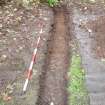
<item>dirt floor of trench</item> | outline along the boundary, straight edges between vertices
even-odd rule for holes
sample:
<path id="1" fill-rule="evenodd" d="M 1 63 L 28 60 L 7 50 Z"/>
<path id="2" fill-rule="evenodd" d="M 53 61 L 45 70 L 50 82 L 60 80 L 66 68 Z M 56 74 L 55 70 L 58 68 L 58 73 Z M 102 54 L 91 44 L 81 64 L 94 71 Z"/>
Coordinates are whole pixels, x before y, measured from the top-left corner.
<path id="1" fill-rule="evenodd" d="M 5 105 L 35 105 L 36 101 L 38 105 L 67 105 L 68 97 L 67 88 L 67 82 L 68 78 L 67 75 L 70 59 L 70 45 L 69 47 L 71 36 L 71 26 L 69 27 L 71 19 L 67 16 L 71 16 L 67 12 L 65 7 L 62 8 L 58 7 L 53 10 L 47 6 L 43 6 L 38 8 L 30 8 L 28 11 L 24 8 L 18 8 L 13 4 L 10 4 L 3 7 L 5 8 L 0 8 L 0 99 L 4 98 L 8 95 L 12 97 L 12 100 L 6 101 Z M 97 58 L 105 58 L 105 46 L 104 48 L 105 40 L 105 32 L 104 28 L 105 24 L 105 8 L 102 6 L 95 6 L 85 4 L 87 5 L 78 5 L 80 6 L 75 5 L 73 10 L 74 14 L 72 14 L 74 25 L 74 35 L 81 44 L 79 50 L 81 49 L 82 62 L 88 67 L 87 71 L 86 76 L 92 76 L 87 72 L 95 72 L 91 70 L 97 71 L 102 69 L 100 65 L 97 68 L 97 63 L 95 64 L 91 62 L 88 56 L 88 51 L 90 55 L 93 54 Z M 35 43 L 39 34 L 40 28 L 38 25 L 41 21 L 44 25 L 43 30 L 43 34 L 37 57 L 37 61 L 33 69 L 33 74 L 32 78 L 29 83 L 26 94 L 21 95 L 21 93 L 25 79 L 25 73 L 29 66 L 34 48 Z M 92 75 L 97 81 L 105 80 L 100 71 L 96 74 L 98 75 L 100 72 L 100 76 Z M 91 84 L 87 85 L 89 89 L 94 91 L 97 87 L 101 85 L 97 84 L 91 88 Z M 92 82 L 91 78 L 86 80 Z M 90 98 L 94 102 L 94 97 Z M 104 90 L 104 86 L 102 85 Z M 98 88 L 101 90 L 103 89 Z M 89 40 L 92 39 L 92 41 Z M 104 66 L 103 69 L 104 72 Z M 54 15 L 53 13 L 54 10 Z M 103 100 L 103 95 L 102 98 Z"/>
<path id="2" fill-rule="evenodd" d="M 70 37 L 69 30 L 69 26 L 67 22 L 69 19 L 67 11 L 68 10 L 64 7 L 57 7 L 53 10 L 54 12 L 54 24 L 53 29 L 52 29 L 50 38 L 48 42 L 48 51 L 47 55 L 46 60 L 44 71 L 42 75 L 40 85 L 41 85 L 38 102 L 37 105 L 67 105 L 68 100 L 67 89 L 67 75 L 69 64 L 69 59 L 70 59 L 69 55 L 70 49 L 69 45 Z"/>

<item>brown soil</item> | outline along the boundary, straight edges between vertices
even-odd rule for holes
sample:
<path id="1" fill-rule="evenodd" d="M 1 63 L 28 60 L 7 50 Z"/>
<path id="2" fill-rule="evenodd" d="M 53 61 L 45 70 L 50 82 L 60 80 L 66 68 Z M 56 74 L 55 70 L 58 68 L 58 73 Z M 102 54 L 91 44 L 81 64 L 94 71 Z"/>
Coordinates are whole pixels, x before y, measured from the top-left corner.
<path id="1" fill-rule="evenodd" d="M 80 24 L 80 28 L 86 29 L 84 30 L 87 31 L 91 30 L 93 32 L 90 32 L 90 36 L 89 36 L 92 41 L 91 45 L 92 51 L 91 53 L 94 53 L 96 58 L 100 59 L 101 58 L 105 58 L 105 45 L 104 47 L 105 41 L 105 34 L 104 36 L 105 32 L 104 28 L 105 26 L 105 9 L 104 5 L 100 3 L 98 4 L 93 5 L 89 4 L 84 4 L 84 5 L 76 3 L 75 2 L 75 6 L 78 7 L 78 8 L 83 16 L 84 17 L 80 16 L 80 17 L 82 21 Z"/>
<path id="2" fill-rule="evenodd" d="M 65 7 L 61 8 L 62 7 L 56 7 L 54 10 L 54 27 L 52 31 L 50 39 L 48 43 L 48 52 L 46 61 L 43 73 L 42 75 L 40 85 L 41 83 L 41 88 L 40 90 L 39 97 L 37 105 L 52 105 L 51 102 L 55 105 L 67 105 L 67 92 L 66 88 L 67 84 L 67 76 L 69 61 L 69 41 L 70 37 L 68 31 L 68 27 L 67 20 L 68 22 L 67 12 Z"/>
<path id="3" fill-rule="evenodd" d="M 20 7 L 22 8 L 17 8 L 15 5 L 10 3 L 11 4 L 6 5 L 2 8 L 0 8 L 0 99 L 4 97 L 4 94 L 6 94 L 12 97 L 13 98 L 9 101 L 5 102 L 5 105 L 34 105 L 37 99 L 37 95 L 39 87 L 39 76 L 41 73 L 41 72 L 43 69 L 44 60 L 46 55 L 46 46 L 47 48 L 46 42 L 49 36 L 49 34 L 48 34 L 51 27 L 52 21 L 52 11 L 49 7 L 45 6 L 41 6 L 37 8 L 31 8 L 27 10 L 27 9 Z M 33 68 L 33 73 L 32 78 L 29 83 L 26 94 L 22 95 L 21 94 L 22 90 L 25 80 L 26 76 L 26 72 L 28 68 L 31 61 L 32 54 L 39 35 L 40 27 L 37 25 L 41 24 L 42 22 L 44 26 L 42 30 L 43 30 L 43 34 L 41 37 L 41 42 L 38 51 L 36 63 Z M 24 101 L 23 99 L 24 97 Z"/>
<path id="4" fill-rule="evenodd" d="M 93 21 L 89 21 L 88 24 L 90 29 L 92 29 L 93 34 L 94 32 L 93 39 L 94 37 L 94 42 L 91 44 L 93 44 L 92 48 L 95 53 L 96 53 L 96 57 L 99 58 L 105 58 L 105 16 L 101 16 L 97 18 L 95 18 L 97 19 Z"/>

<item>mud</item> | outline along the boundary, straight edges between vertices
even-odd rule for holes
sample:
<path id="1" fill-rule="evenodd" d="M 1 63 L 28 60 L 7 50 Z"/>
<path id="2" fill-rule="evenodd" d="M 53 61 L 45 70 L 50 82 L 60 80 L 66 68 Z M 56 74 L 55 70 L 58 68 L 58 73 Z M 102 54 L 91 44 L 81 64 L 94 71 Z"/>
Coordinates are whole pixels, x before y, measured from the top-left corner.
<path id="1" fill-rule="evenodd" d="M 69 46 L 70 36 L 69 31 L 68 33 L 69 27 L 67 22 L 69 19 L 67 13 L 67 9 L 64 7 L 57 7 L 53 10 L 54 12 L 54 24 L 53 28 L 48 44 L 48 51 L 45 65 L 44 70 L 42 75 L 40 84 L 41 86 L 38 100 L 37 105 L 52 105 L 52 102 L 55 105 L 67 105 L 68 100 L 67 95 L 67 89 L 66 91 L 67 83 L 67 75 L 69 63 Z"/>

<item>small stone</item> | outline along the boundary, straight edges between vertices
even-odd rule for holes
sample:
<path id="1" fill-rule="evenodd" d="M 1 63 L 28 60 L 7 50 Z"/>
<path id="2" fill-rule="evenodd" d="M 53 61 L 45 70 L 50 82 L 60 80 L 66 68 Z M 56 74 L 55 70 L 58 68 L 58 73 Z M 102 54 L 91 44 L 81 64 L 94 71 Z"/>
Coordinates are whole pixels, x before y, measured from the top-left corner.
<path id="1" fill-rule="evenodd" d="M 90 29 L 87 30 L 89 31 L 87 32 L 92 33 L 92 30 Z"/>
<path id="2" fill-rule="evenodd" d="M 37 30 L 35 33 L 38 34 Z"/>
<path id="3" fill-rule="evenodd" d="M 51 101 L 50 105 L 54 105 L 53 101 L 52 103 Z"/>
<path id="4" fill-rule="evenodd" d="M 4 33 L 0 32 L 0 36 L 1 35 Z"/>
<path id="5" fill-rule="evenodd" d="M 9 29 L 5 30 L 9 33 L 12 31 Z M 9 24 L 9 21 L 6 23 Z"/>
<path id="6" fill-rule="evenodd" d="M 17 8 L 15 8 L 14 11 L 17 11 Z"/>
<path id="7" fill-rule="evenodd" d="M 0 11 L 0 14 L 2 14 L 2 11 Z"/>
<path id="8" fill-rule="evenodd" d="M 17 17 L 16 19 L 17 21 L 21 21 L 21 17 Z"/>
<path id="9" fill-rule="evenodd" d="M 19 13 L 22 15 L 23 13 L 23 11 Z"/>
<path id="10" fill-rule="evenodd" d="M 21 46 L 20 45 L 19 50 L 22 50 L 24 48 Z"/>
<path id="11" fill-rule="evenodd" d="M 79 19 L 80 22 L 82 22 L 82 19 Z"/>
<path id="12" fill-rule="evenodd" d="M 89 8 L 85 7 L 84 6 L 84 10 L 87 10 Z"/>
<path id="13" fill-rule="evenodd" d="M 105 62 L 105 58 L 102 58 L 101 61 L 104 62 Z"/>
<path id="14" fill-rule="evenodd" d="M 43 41 L 46 41 L 45 37 L 44 39 L 43 37 Z"/>
<path id="15" fill-rule="evenodd" d="M 11 12 L 11 14 L 8 15 L 12 17 L 14 16 Z"/>
<path id="16" fill-rule="evenodd" d="M 48 20 L 45 16 L 44 20 L 47 21 Z"/>
<path id="17" fill-rule="evenodd" d="M 11 90 L 7 93 L 12 94 L 13 92 L 13 90 Z"/>
<path id="18" fill-rule="evenodd" d="M 0 28 L 4 27 L 2 26 L 4 25 L 0 24 Z"/>
<path id="19" fill-rule="evenodd" d="M 9 11 L 7 9 L 6 13 L 9 14 Z"/>
<path id="20" fill-rule="evenodd" d="M 4 62 L 6 60 L 7 56 L 6 55 L 2 55 L 0 58 L 0 62 Z"/>
<path id="21" fill-rule="evenodd" d="M 14 42 L 16 39 L 17 38 L 13 38 Z"/>
<path id="22" fill-rule="evenodd" d="M 1 55 L 5 58 L 8 56 L 5 55 Z"/>
<path id="23" fill-rule="evenodd" d="M 42 16 L 44 15 L 40 13 L 40 16 Z"/>
<path id="24" fill-rule="evenodd" d="M 95 0 L 90 0 L 90 2 L 95 3 L 97 1 Z"/>
<path id="25" fill-rule="evenodd" d="M 9 7 L 12 7 L 12 5 L 9 5 Z"/>
<path id="26" fill-rule="evenodd" d="M 51 101 L 50 105 L 54 105 L 53 101 L 52 103 Z"/>
<path id="27" fill-rule="evenodd" d="M 33 69 L 33 75 L 34 77 L 37 73 L 37 70 Z"/>

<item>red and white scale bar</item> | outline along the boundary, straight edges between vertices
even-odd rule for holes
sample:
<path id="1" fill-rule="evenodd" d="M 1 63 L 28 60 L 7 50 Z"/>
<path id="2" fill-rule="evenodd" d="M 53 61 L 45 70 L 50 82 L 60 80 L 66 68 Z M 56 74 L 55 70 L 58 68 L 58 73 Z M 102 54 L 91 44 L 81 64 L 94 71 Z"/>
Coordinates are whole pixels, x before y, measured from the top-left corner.
<path id="1" fill-rule="evenodd" d="M 39 36 L 37 40 L 36 48 L 34 50 L 31 62 L 28 70 L 28 74 L 26 80 L 24 84 L 23 91 L 24 93 L 26 91 L 29 80 L 32 74 L 32 71 L 33 65 L 36 61 L 36 57 L 38 49 L 38 48 L 40 41 L 41 37 Z M 42 31 L 42 29 L 41 27 L 40 34 L 44 33 Z"/>

